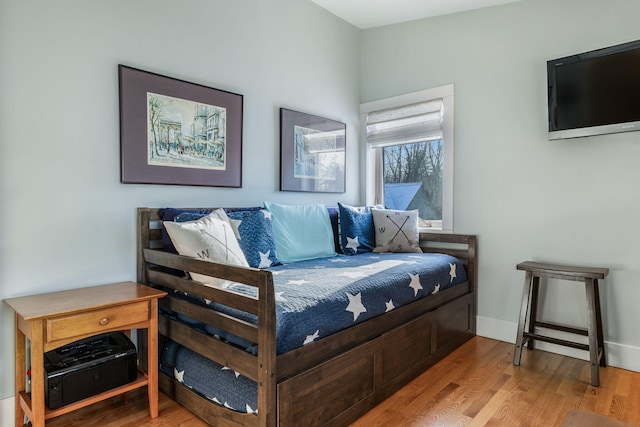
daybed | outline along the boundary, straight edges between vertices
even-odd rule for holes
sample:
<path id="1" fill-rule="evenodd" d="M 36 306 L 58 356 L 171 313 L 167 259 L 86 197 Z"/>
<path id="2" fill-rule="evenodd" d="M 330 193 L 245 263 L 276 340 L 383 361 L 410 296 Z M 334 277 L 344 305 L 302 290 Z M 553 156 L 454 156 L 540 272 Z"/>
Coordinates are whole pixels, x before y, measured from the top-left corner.
<path id="1" fill-rule="evenodd" d="M 278 268 L 262 269 L 213 263 L 163 250 L 162 210 L 157 208 L 137 208 L 138 282 L 165 289 L 175 296 L 162 299 L 159 327 L 162 342 L 176 343 L 196 353 L 207 362 L 214 361 L 257 384 L 257 411 L 249 410 L 245 413 L 226 407 L 172 375 L 160 374 L 160 389 L 211 425 L 255 426 L 346 425 L 353 421 L 475 335 L 476 239 L 471 235 L 420 233 L 420 246 L 425 253 L 440 253 L 457 258 L 465 270 L 457 275 L 466 278 L 462 283 L 440 290 L 439 284 L 429 295 L 360 322 L 356 322 L 351 326 L 292 349 L 278 349 L 276 330 L 280 321 L 274 278 L 283 274 Z M 209 287 L 183 276 L 184 271 L 227 280 L 255 290 L 254 294 L 231 287 Z M 251 352 L 237 341 L 255 343 Z M 239 339 L 220 339 L 220 335 Z M 338 259 L 357 258 L 341 255 Z M 290 264 L 281 269 L 292 269 Z M 403 254 L 415 257 L 421 254 Z"/>

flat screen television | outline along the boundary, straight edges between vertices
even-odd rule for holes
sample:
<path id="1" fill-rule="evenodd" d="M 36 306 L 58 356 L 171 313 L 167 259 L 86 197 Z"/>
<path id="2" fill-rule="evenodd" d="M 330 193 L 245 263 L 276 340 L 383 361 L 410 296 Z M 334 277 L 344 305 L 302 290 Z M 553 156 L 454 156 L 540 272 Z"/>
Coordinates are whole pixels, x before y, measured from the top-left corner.
<path id="1" fill-rule="evenodd" d="M 549 139 L 552 140 L 640 130 L 640 40 L 552 60 L 547 62 L 548 94 Z"/>

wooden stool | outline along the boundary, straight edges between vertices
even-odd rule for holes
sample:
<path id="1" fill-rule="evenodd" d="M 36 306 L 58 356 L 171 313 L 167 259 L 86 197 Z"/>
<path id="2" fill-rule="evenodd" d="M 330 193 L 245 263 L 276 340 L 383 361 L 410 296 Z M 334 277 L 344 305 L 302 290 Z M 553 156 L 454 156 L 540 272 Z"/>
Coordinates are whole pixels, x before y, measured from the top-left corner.
<path id="1" fill-rule="evenodd" d="M 523 346 L 528 343 L 528 349 L 534 349 L 534 340 L 538 340 L 588 351 L 590 355 L 591 373 L 591 385 L 599 387 L 599 366 L 606 366 L 598 284 L 598 279 L 604 279 L 608 274 L 609 270 L 605 268 L 576 267 L 526 261 L 517 265 L 517 269 L 526 271 L 513 364 L 520 365 L 521 354 Z M 572 328 L 552 323 L 537 321 L 537 312 L 539 284 L 541 277 L 552 278 L 573 281 L 584 281 L 586 290 L 587 308 L 587 329 Z M 583 344 L 571 341 L 540 335 L 535 332 L 536 326 L 575 334 L 588 336 L 588 344 Z"/>

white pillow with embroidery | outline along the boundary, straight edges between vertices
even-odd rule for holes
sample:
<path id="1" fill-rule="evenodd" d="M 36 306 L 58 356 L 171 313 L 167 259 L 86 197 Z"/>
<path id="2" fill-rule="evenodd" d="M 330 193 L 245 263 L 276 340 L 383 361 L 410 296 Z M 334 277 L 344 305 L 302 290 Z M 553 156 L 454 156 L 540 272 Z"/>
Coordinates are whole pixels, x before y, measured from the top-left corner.
<path id="1" fill-rule="evenodd" d="M 383 209 L 371 209 L 375 231 L 375 242 L 376 246 L 372 252 L 422 252 L 419 245 L 418 214 L 418 210 L 407 211 Z"/>
<path id="2" fill-rule="evenodd" d="M 248 267 L 248 263 L 241 249 L 230 221 L 223 209 L 218 209 L 210 214 L 198 220 L 185 222 L 173 222 L 167 221 L 163 223 L 171 239 L 179 254 L 212 262 L 224 264 Z M 214 287 L 225 288 L 231 282 L 196 273 L 190 273 L 193 279 Z"/>

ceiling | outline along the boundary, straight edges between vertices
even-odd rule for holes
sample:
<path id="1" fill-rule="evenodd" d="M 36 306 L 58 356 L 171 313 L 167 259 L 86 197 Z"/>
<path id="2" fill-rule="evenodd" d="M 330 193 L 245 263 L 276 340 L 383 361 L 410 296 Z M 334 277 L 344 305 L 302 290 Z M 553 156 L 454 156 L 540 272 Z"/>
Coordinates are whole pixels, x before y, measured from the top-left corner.
<path id="1" fill-rule="evenodd" d="M 312 1 L 357 27 L 363 29 L 392 24 L 475 9 L 516 2 L 521 0 L 312 0 Z"/>

